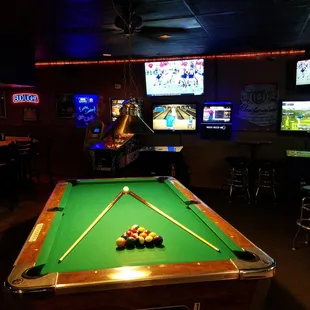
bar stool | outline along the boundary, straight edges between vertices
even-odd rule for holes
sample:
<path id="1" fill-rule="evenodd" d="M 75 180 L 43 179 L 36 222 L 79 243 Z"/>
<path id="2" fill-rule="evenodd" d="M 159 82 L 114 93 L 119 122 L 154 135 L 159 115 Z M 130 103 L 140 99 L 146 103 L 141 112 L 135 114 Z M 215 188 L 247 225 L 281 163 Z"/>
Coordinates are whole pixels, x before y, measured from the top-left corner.
<path id="1" fill-rule="evenodd" d="M 262 189 L 270 189 L 272 192 L 274 200 L 275 203 L 277 199 L 276 190 L 276 169 L 275 165 L 276 164 L 271 161 L 267 160 L 262 160 L 264 161 L 258 161 L 257 164 L 258 170 L 257 181 L 257 185 L 255 195 L 255 202 L 257 202 L 257 200 L 259 193 Z"/>
<path id="2" fill-rule="evenodd" d="M 234 192 L 237 190 L 243 192 L 244 194 L 244 199 L 248 199 L 247 200 L 249 204 L 251 200 L 249 188 L 249 160 L 243 157 L 227 157 L 226 160 L 229 164 L 230 165 L 229 172 L 228 184 L 229 190 L 229 202 L 232 202 Z"/>
<path id="3" fill-rule="evenodd" d="M 305 197 L 302 199 L 300 216 L 296 223 L 297 225 L 297 231 L 293 240 L 293 243 L 292 250 L 296 250 L 295 243 L 302 228 L 306 231 L 306 238 L 304 243 L 308 245 L 310 226 L 310 197 Z M 310 192 L 310 186 L 304 186 L 303 189 L 309 192 Z"/>

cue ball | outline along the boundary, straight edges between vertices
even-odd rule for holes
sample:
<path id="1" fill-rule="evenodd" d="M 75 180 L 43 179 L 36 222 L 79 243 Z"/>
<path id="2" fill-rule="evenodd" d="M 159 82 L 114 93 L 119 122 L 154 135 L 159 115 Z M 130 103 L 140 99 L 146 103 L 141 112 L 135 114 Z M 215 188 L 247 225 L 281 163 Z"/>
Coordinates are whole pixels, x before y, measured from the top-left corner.
<path id="1" fill-rule="evenodd" d="M 129 188 L 130 187 L 127 186 L 123 187 L 123 191 L 124 193 L 128 193 L 129 192 Z"/>

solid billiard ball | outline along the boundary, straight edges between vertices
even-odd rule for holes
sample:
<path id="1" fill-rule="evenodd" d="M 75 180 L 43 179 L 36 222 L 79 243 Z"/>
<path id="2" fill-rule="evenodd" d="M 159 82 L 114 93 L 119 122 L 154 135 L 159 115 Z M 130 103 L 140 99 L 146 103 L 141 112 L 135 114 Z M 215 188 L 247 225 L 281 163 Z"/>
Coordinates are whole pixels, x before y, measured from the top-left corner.
<path id="1" fill-rule="evenodd" d="M 155 232 L 151 232 L 150 234 L 149 232 L 149 236 L 153 237 L 154 238 L 157 234 Z"/>
<path id="2" fill-rule="evenodd" d="M 146 233 L 148 235 L 152 232 L 149 230 L 145 230 L 144 233 Z"/>
<path id="3" fill-rule="evenodd" d="M 117 247 L 121 248 L 125 246 L 126 244 L 126 240 L 123 238 L 121 237 L 117 239 L 116 242 Z"/>
<path id="4" fill-rule="evenodd" d="M 145 241 L 146 246 L 152 246 L 153 244 L 153 237 L 149 236 L 146 236 Z"/>
<path id="5" fill-rule="evenodd" d="M 129 236 L 125 233 L 120 237 L 123 238 L 126 240 L 127 240 Z"/>
<path id="6" fill-rule="evenodd" d="M 124 188 L 123 186 L 123 191 L 126 195 L 129 191 L 129 188 L 130 187 L 126 186 Z"/>
<path id="7" fill-rule="evenodd" d="M 143 227 L 139 227 L 138 230 L 139 233 L 143 233 L 145 230 L 145 228 Z"/>
<path id="8" fill-rule="evenodd" d="M 144 238 L 148 237 L 147 236 L 147 233 L 146 235 L 143 231 L 143 233 L 141 233 L 138 235 Z"/>
<path id="9" fill-rule="evenodd" d="M 130 228 L 129 231 L 131 231 L 133 233 L 137 233 L 137 230 L 134 228 Z"/>
<path id="10" fill-rule="evenodd" d="M 162 245 L 163 242 L 163 238 L 160 236 L 155 236 L 153 240 L 155 246 L 158 246 Z"/>
<path id="11" fill-rule="evenodd" d="M 136 240 L 136 246 L 140 247 L 144 245 L 145 241 L 145 239 L 143 237 L 139 236 Z"/>
<path id="12" fill-rule="evenodd" d="M 139 226 L 139 225 L 136 224 L 134 225 L 130 228 L 138 230 Z"/>
<path id="13" fill-rule="evenodd" d="M 130 248 L 133 248 L 135 246 L 136 240 L 135 238 L 131 237 L 129 237 L 126 242 L 126 246 Z"/>
<path id="14" fill-rule="evenodd" d="M 126 234 L 129 236 L 131 236 L 133 233 L 129 230 L 125 232 L 127 233 Z"/>

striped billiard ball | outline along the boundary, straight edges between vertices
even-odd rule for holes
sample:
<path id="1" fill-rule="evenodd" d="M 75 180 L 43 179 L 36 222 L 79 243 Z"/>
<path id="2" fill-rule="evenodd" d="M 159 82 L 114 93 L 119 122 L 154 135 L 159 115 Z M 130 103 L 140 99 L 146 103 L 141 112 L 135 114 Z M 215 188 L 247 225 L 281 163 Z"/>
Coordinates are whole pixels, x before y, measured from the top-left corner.
<path id="1" fill-rule="evenodd" d="M 144 246 L 145 240 L 144 238 L 139 236 L 136 240 L 136 245 L 137 247 L 141 247 Z"/>
<path id="2" fill-rule="evenodd" d="M 153 244 L 153 237 L 149 236 L 146 236 L 145 241 L 145 245 L 149 247 L 151 247 Z"/>
<path id="3" fill-rule="evenodd" d="M 121 237 L 116 240 L 116 244 L 118 248 L 123 248 L 126 244 L 126 240 L 123 238 Z"/>

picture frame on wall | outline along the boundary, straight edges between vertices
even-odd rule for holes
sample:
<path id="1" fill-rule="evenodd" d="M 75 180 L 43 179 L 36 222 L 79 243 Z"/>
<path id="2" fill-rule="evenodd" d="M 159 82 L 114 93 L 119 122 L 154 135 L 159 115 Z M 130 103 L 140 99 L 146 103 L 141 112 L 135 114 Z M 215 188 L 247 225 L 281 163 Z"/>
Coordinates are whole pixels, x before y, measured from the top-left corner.
<path id="1" fill-rule="evenodd" d="M 7 117 L 6 112 L 6 107 L 5 92 L 0 92 L 0 119 L 5 119 Z"/>
<path id="2" fill-rule="evenodd" d="M 76 110 L 74 98 L 74 94 L 60 94 L 56 96 L 56 104 L 57 114 L 59 118 L 63 118 L 70 119 L 74 118 L 76 114 Z"/>
<path id="3" fill-rule="evenodd" d="M 23 107 L 23 121 L 28 122 L 37 122 L 39 119 L 39 111 L 37 107 Z"/>

